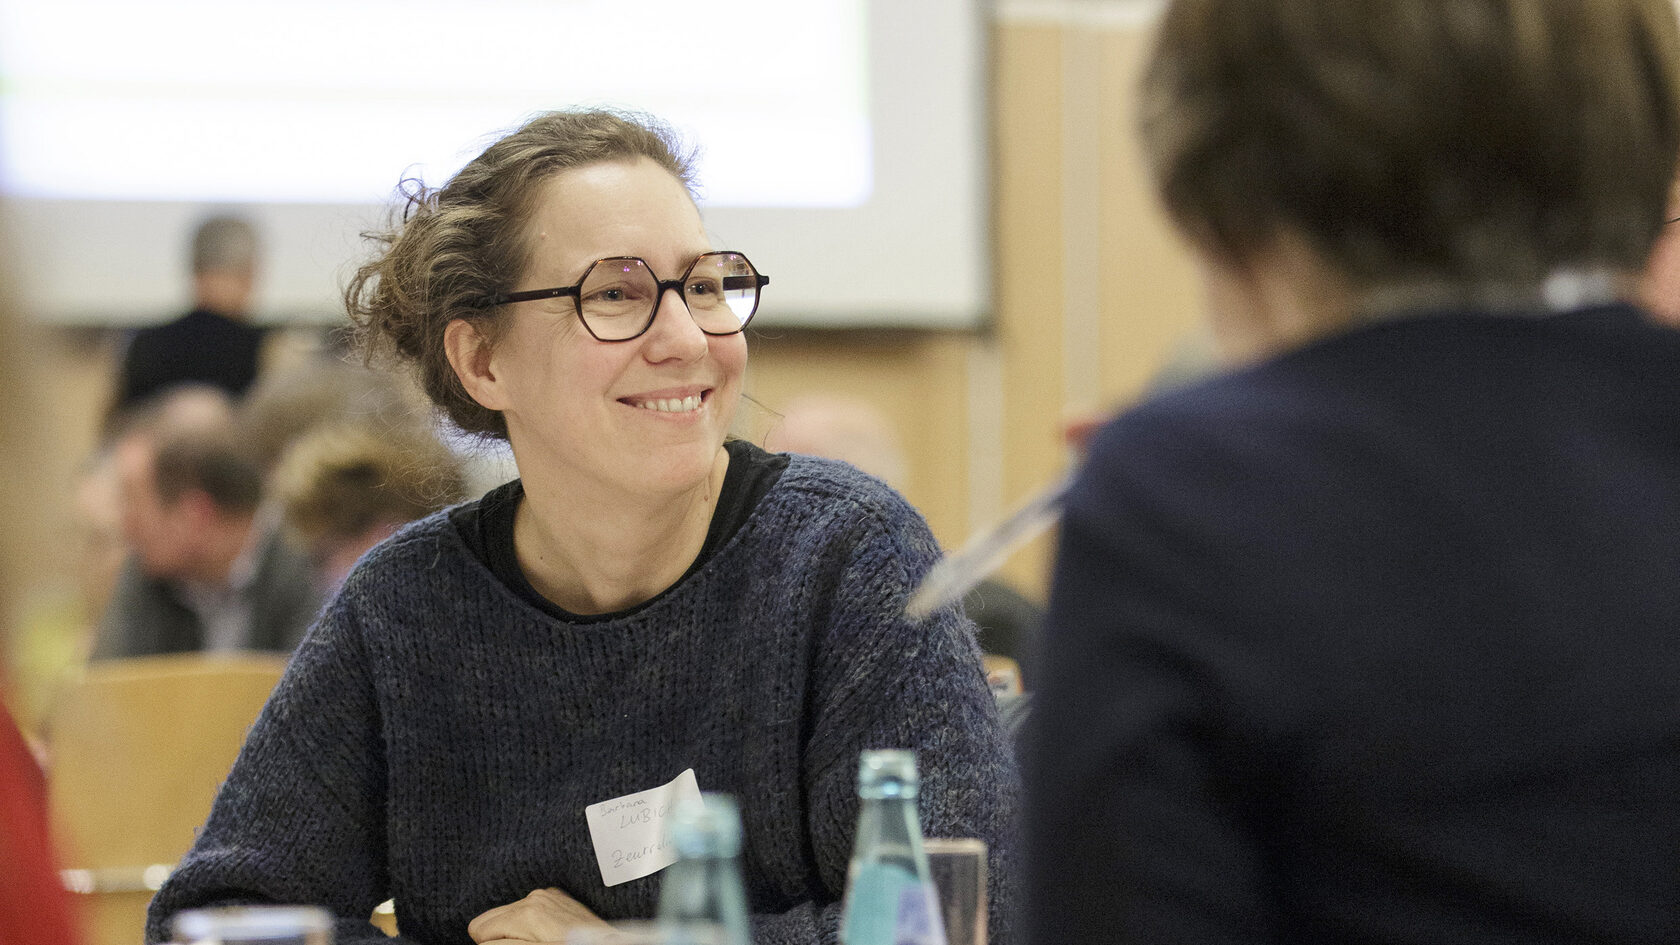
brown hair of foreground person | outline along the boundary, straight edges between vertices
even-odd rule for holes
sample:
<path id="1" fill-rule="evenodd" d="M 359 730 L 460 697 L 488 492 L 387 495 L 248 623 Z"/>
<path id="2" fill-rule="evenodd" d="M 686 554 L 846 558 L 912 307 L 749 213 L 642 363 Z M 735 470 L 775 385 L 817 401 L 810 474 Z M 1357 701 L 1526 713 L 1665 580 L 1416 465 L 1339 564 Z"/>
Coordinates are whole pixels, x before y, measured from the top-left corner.
<path id="1" fill-rule="evenodd" d="M 1540 0 L 1271 0 L 1176 0 L 1165 13 L 1142 88 L 1141 133 L 1159 191 L 1173 219 L 1200 250 L 1240 261 L 1267 249 L 1281 233 L 1300 238 L 1360 295 L 1434 283 L 1460 297 L 1497 296 L 1504 287 L 1532 285 L 1561 268 L 1639 271 L 1648 255 L 1680 154 L 1680 45 L 1672 0 Z"/>

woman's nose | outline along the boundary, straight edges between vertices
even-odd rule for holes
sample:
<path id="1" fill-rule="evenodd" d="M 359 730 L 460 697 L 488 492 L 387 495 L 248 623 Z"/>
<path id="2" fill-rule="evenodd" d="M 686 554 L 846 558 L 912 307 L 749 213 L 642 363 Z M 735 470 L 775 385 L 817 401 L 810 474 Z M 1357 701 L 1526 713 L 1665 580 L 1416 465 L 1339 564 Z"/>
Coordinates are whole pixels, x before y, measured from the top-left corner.
<path id="1" fill-rule="evenodd" d="M 665 285 L 661 288 L 653 322 L 648 331 L 648 357 L 652 360 L 671 358 L 692 359 L 704 353 L 708 344 L 707 336 L 699 327 L 688 307 L 680 285 Z"/>

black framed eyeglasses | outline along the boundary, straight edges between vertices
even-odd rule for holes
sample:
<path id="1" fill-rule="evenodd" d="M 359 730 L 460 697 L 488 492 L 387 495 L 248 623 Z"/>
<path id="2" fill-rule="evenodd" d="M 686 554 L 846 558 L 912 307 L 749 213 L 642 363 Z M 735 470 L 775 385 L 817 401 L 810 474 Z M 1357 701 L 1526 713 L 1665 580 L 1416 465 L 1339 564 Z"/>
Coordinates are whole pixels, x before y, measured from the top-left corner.
<path id="1" fill-rule="evenodd" d="M 650 329 L 665 291 L 676 289 L 698 327 L 708 335 L 723 336 L 741 332 L 756 313 L 762 287 L 770 282 L 742 253 L 719 251 L 699 255 L 680 279 L 659 281 L 646 261 L 638 257 L 608 257 L 593 262 L 575 285 L 498 294 L 484 301 L 486 306 L 570 296 L 581 323 L 594 338 L 604 342 L 633 340 Z"/>

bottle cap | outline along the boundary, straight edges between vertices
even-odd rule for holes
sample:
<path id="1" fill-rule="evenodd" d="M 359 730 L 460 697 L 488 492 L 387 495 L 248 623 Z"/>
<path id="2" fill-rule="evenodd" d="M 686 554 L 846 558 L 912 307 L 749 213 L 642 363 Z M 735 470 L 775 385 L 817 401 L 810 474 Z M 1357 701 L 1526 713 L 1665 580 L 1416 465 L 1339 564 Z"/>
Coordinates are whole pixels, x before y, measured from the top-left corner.
<path id="1" fill-rule="evenodd" d="M 908 750 L 890 749 L 886 750 L 866 750 L 861 753 L 858 783 L 859 796 L 870 799 L 899 797 L 916 798 L 919 790 L 919 776 L 914 753 Z"/>
<path id="2" fill-rule="evenodd" d="M 667 834 L 679 857 L 685 859 L 716 858 L 732 858 L 739 855 L 741 843 L 741 827 L 738 806 L 731 795 L 716 793 L 703 793 L 698 801 L 689 798 L 678 801 L 667 818 Z"/>

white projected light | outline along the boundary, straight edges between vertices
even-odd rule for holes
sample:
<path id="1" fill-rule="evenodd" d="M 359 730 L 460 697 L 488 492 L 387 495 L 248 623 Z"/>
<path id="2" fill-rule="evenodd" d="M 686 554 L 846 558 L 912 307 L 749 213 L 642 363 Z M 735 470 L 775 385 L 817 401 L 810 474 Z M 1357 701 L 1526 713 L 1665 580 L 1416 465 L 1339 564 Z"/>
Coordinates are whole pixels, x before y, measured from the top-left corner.
<path id="1" fill-rule="evenodd" d="M 490 132 L 511 127 L 542 103 L 635 103 L 706 145 L 700 166 L 708 203 L 735 206 L 855 206 L 868 198 L 871 170 L 861 9 L 855 0 L 731 1 L 725 15 L 676 0 L 629 4 L 555 0 L 474 4 L 466 18 L 459 3 L 414 2 L 148 3 L 58 0 L 8 6 L 0 23 L 0 63 L 5 72 L 0 177 L 9 193 L 30 197 L 192 201 L 355 203 L 382 200 L 405 169 L 439 182 L 457 170 Z M 825 37 L 820 44 L 789 44 L 782 36 Z M 775 74 L 773 86 L 753 77 Z"/>
<path id="2" fill-rule="evenodd" d="M 3 221 L 24 305 L 42 319 L 94 323 L 151 321 L 186 303 L 181 257 L 191 224 L 211 209 L 242 209 L 260 223 L 268 256 L 259 297 L 263 317 L 332 320 L 344 275 L 363 252 L 356 235 L 376 225 L 402 177 L 439 185 L 492 139 L 544 108 L 607 105 L 657 114 L 697 147 L 701 205 L 716 238 L 753 256 L 776 279 L 761 316 L 766 323 L 967 325 L 983 316 L 985 256 L 978 14 L 963 0 L 737 0 L 712 6 L 669 0 L 347 0 L 110 2 L 106 0 L 0 0 L 0 189 L 6 197 Z M 895 275 L 866 257 L 918 255 L 931 269 Z M 840 269 L 879 272 L 864 284 L 836 289 Z"/>

